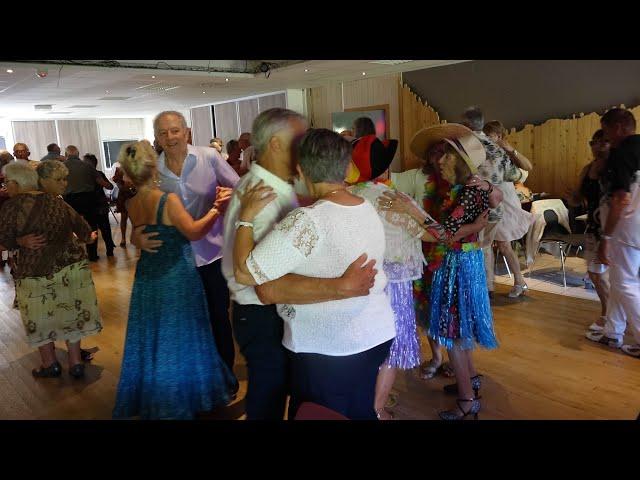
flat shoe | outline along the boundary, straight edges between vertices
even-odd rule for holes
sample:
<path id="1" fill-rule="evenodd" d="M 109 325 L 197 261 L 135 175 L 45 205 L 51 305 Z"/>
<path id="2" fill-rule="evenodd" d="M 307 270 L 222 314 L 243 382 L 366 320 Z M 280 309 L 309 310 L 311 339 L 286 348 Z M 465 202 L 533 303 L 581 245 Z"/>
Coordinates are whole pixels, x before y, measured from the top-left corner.
<path id="1" fill-rule="evenodd" d="M 56 361 L 56 362 L 52 363 L 49 367 L 41 367 L 38 369 L 32 369 L 32 375 L 37 378 L 53 378 L 58 377 L 62 374 L 62 369 L 60 363 Z"/>
<path id="2" fill-rule="evenodd" d="M 81 363 L 73 366 L 69 368 L 69 374 L 73 377 L 77 379 L 83 378 L 85 373 L 85 365 Z"/>

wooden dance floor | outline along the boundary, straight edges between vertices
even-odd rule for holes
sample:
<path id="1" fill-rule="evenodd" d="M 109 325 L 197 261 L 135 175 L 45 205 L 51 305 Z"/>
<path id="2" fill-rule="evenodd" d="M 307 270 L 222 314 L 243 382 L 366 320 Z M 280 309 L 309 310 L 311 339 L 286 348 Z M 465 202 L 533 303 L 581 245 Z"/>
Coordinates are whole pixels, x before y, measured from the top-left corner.
<path id="1" fill-rule="evenodd" d="M 635 419 L 640 409 L 640 360 L 589 342 L 584 336 L 584 330 L 599 314 L 599 303 L 531 290 L 523 301 L 506 299 L 507 287 L 499 284 L 494 305 L 495 324 L 501 347 L 494 351 L 477 351 L 475 358 L 479 370 L 484 376 L 481 419 Z M 88 366 L 85 380 L 73 381 L 67 372 L 66 350 L 62 343 L 58 343 L 58 356 L 65 370 L 61 378 L 34 380 L 30 370 L 39 365 L 39 354 L 26 345 L 19 313 L 12 308 L 14 290 L 8 267 L 0 271 L 0 419 L 109 419 L 114 402 L 122 355 L 130 291 L 138 252 L 133 247 L 117 248 L 115 258 L 107 259 L 100 239 L 100 260 L 92 266 L 104 328 L 102 334 L 85 340 L 84 348 L 96 350 L 95 359 Z M 398 405 L 392 409 L 398 419 L 436 419 L 438 410 L 451 407 L 455 397 L 445 396 L 441 388 L 452 379 L 439 378 L 423 382 L 412 371 L 399 374 L 394 390 L 398 397 Z M 237 354 L 236 373 L 242 383 L 237 400 L 227 408 L 204 417 L 208 419 L 243 419 L 246 387 L 246 370 L 241 356 Z M 423 338 L 423 356 L 429 358 L 428 346 Z M 119 232 L 113 236 L 118 242 Z"/>

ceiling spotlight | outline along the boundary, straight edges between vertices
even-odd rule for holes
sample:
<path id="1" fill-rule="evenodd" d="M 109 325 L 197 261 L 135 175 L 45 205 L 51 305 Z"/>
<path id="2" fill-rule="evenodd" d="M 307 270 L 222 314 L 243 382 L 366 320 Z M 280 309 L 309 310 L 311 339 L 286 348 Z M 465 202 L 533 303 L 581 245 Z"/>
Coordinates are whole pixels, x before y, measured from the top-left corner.
<path id="1" fill-rule="evenodd" d="M 154 75 L 152 75 L 151 78 L 154 79 L 157 77 Z"/>
<path id="2" fill-rule="evenodd" d="M 304 71 L 305 73 L 309 72 L 309 69 L 305 68 Z"/>
<path id="3" fill-rule="evenodd" d="M 11 69 L 7 69 L 6 72 L 11 74 L 11 73 L 15 72 Z"/>
<path id="4" fill-rule="evenodd" d="M 207 92 L 203 91 L 202 90 L 202 94 L 205 94 Z"/>
<path id="5" fill-rule="evenodd" d="M 366 74 L 366 72 L 363 71 L 362 74 L 364 77 Z"/>
<path id="6" fill-rule="evenodd" d="M 107 90 L 104 92 L 108 94 L 111 92 L 108 90 Z"/>
<path id="7" fill-rule="evenodd" d="M 229 78 L 225 78 L 225 82 L 229 82 Z"/>

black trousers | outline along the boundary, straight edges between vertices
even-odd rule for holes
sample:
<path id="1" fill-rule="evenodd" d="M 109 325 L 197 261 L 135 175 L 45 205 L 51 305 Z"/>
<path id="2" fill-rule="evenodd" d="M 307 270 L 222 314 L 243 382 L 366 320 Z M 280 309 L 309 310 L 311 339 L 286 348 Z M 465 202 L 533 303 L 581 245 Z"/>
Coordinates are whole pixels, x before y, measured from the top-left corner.
<path id="1" fill-rule="evenodd" d="M 96 217 L 97 226 L 101 233 L 107 252 L 108 253 L 114 249 L 115 245 L 113 239 L 112 240 L 111 228 L 109 220 L 108 213 L 98 213 Z"/>
<path id="2" fill-rule="evenodd" d="M 81 193 L 72 193 L 63 196 L 63 199 L 79 214 L 85 219 L 93 231 L 96 231 L 98 227 L 97 214 L 97 201 L 95 192 L 85 192 Z M 97 242 L 86 245 L 87 253 L 90 260 L 97 258 Z"/>
<path id="3" fill-rule="evenodd" d="M 233 323 L 234 335 L 247 364 L 248 376 L 248 388 L 246 398 L 246 414 L 248 420 L 282 420 L 284 416 L 287 396 L 289 392 L 289 366 L 287 350 L 282 346 L 283 328 L 283 321 L 279 316 L 274 305 L 241 305 L 234 302 L 233 307 Z"/>
<path id="4" fill-rule="evenodd" d="M 377 419 L 374 407 L 376 381 L 379 368 L 387 358 L 392 341 L 390 340 L 363 352 L 346 356 L 331 356 L 319 354 L 288 352 L 291 358 L 292 388 L 289 410 L 289 418 L 294 418 L 301 403 L 308 401 L 327 407 L 353 420 L 373 420 Z"/>
<path id="5" fill-rule="evenodd" d="M 229 307 L 230 303 L 229 292 L 225 278 L 223 277 L 221 269 L 222 258 L 207 265 L 196 267 L 199 273 L 203 284 L 206 296 L 212 330 L 218 351 L 221 357 L 230 370 L 233 371 L 235 356 L 235 349 L 229 314 Z"/>

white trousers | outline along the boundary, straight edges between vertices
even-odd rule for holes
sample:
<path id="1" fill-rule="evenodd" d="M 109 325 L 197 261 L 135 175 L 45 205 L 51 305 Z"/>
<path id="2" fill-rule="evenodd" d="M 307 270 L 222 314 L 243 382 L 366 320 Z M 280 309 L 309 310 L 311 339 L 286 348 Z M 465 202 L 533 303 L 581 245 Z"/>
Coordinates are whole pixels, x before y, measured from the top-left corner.
<path id="1" fill-rule="evenodd" d="M 609 256 L 611 263 L 609 270 L 610 291 L 607 307 L 607 320 L 603 333 L 608 337 L 622 340 L 627 324 L 636 343 L 640 344 L 640 249 L 632 247 L 612 239 L 609 248 Z"/>

